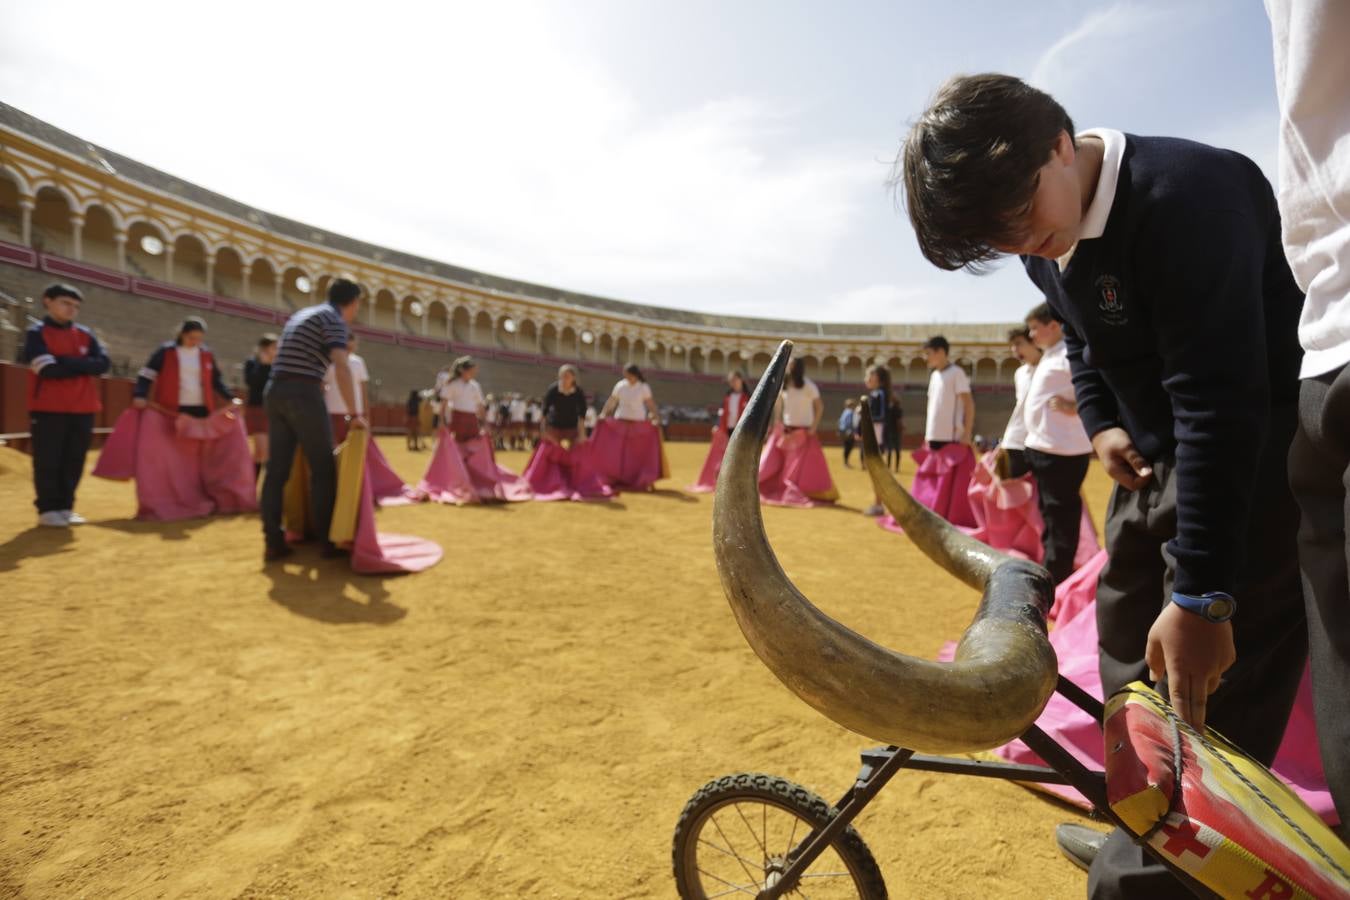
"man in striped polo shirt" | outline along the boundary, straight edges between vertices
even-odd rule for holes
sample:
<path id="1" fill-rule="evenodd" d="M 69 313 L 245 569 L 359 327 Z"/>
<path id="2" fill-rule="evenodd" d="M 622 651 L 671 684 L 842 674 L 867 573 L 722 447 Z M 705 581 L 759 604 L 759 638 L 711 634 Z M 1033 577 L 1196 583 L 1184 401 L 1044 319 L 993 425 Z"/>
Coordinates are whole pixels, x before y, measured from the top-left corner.
<path id="1" fill-rule="evenodd" d="M 359 284 L 340 278 L 329 287 L 327 302 L 308 307 L 292 316 L 284 328 L 264 396 L 269 432 L 269 454 L 261 501 L 266 561 L 280 560 L 294 552 L 286 543 L 282 523 L 283 496 L 297 446 L 303 451 L 311 473 L 310 498 L 314 531 L 323 541 L 323 555 L 327 558 L 346 554 L 327 540 L 335 500 L 336 480 L 332 431 L 324 396 L 324 378 L 330 363 L 334 366 L 338 390 L 348 409 L 358 409 L 348 361 L 348 324 L 356 319 L 361 292 Z M 350 428 L 367 428 L 364 417 L 351 417 Z"/>

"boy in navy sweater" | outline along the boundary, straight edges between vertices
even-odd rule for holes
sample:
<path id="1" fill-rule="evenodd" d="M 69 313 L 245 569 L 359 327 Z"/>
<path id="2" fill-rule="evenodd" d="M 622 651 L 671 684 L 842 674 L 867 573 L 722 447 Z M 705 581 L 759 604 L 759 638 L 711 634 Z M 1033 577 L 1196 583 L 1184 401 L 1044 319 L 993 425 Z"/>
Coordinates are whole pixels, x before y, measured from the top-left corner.
<path id="1" fill-rule="evenodd" d="M 76 288 L 63 284 L 52 284 L 41 295 L 47 316 L 27 330 L 21 361 L 29 365 L 28 400 L 34 479 L 40 526 L 59 527 L 82 524 L 85 519 L 73 511 L 76 488 L 80 480 L 91 439 L 95 414 L 102 409 L 97 377 L 108 370 L 111 362 L 90 330 L 75 323 L 83 298 Z"/>
<path id="2" fill-rule="evenodd" d="M 1281 251 L 1279 214 L 1271 187 L 1257 166 L 1238 154 L 1179 139 L 1132 136 L 1105 129 L 1076 134 L 1070 117 L 1053 98 L 1007 75 L 958 76 L 945 84 L 904 143 L 901 182 L 923 255 L 940 268 L 978 270 L 1003 254 L 1017 254 L 1063 326 L 1079 413 L 1099 459 L 1117 483 L 1108 512 L 1106 543 L 1111 558 L 1098 586 L 1097 605 L 1103 687 L 1108 694 L 1138 677 L 1162 681 L 1174 708 L 1195 727 L 1210 723 L 1267 765 L 1278 747 L 1306 657 L 1306 632 L 1296 557 L 1297 510 L 1287 487 L 1285 459 L 1295 427 L 1300 353 L 1296 330 L 1303 299 Z M 1094 897 L 1187 895 L 1181 885 L 1119 831 L 1102 841 L 1061 828 L 1061 847 L 1080 865 L 1090 865 L 1089 892 Z"/>

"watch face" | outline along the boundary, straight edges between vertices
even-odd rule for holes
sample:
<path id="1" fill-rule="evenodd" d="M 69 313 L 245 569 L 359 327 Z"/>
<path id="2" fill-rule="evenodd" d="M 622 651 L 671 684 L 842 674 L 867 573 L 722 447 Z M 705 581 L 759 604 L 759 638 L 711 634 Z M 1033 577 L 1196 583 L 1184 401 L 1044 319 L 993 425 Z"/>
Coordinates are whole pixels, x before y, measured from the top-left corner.
<path id="1" fill-rule="evenodd" d="M 1207 616 L 1216 621 L 1222 621 L 1230 617 L 1234 610 L 1234 605 L 1231 599 L 1225 598 L 1214 598 L 1209 603 L 1206 610 Z"/>

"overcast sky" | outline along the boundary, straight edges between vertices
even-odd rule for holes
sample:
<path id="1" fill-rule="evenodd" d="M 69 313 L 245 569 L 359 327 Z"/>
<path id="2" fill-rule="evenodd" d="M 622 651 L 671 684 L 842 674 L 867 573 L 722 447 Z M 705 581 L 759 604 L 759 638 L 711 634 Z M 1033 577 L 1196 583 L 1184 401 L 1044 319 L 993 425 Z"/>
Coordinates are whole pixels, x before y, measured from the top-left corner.
<path id="1" fill-rule="evenodd" d="M 1257 2 L 796 2 L 792 0 L 623 0 L 313 3 L 242 0 L 212 7 L 174 2 L 41 0 L 0 9 L 0 99 L 84 138 L 260 208 L 360 238 L 484 271 L 630 300 L 715 312 L 839 321 L 1005 321 L 1019 318 L 1038 299 L 1014 263 L 984 278 L 937 271 L 922 259 L 885 183 L 906 126 L 945 77 L 958 72 L 1006 71 L 1055 93 L 1079 125 L 1194 138 L 1245 152 L 1273 178 L 1277 119 L 1268 22 Z"/>

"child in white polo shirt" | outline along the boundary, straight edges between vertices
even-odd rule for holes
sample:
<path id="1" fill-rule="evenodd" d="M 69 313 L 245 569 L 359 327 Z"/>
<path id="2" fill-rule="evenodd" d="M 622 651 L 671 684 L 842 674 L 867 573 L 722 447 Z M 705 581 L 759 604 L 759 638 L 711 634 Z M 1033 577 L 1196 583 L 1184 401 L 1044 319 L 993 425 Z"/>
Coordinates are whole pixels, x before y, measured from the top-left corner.
<path id="1" fill-rule="evenodd" d="M 974 424 L 974 404 L 969 380 L 965 372 L 949 359 L 950 347 L 946 338 L 939 335 L 930 338 L 923 346 L 926 362 L 932 371 L 928 389 L 925 440 L 931 450 L 936 451 L 951 443 L 971 444 Z"/>
<path id="2" fill-rule="evenodd" d="M 1092 445 L 1079 418 L 1062 326 L 1043 302 L 1028 314 L 1026 321 L 1031 341 L 1043 352 L 1034 370 L 1023 405 L 1026 459 L 1037 479 L 1038 501 L 1044 524 L 1042 538 L 1045 554 L 1043 563 L 1057 585 L 1073 572 L 1082 513 L 1081 488 L 1092 454 Z"/>

